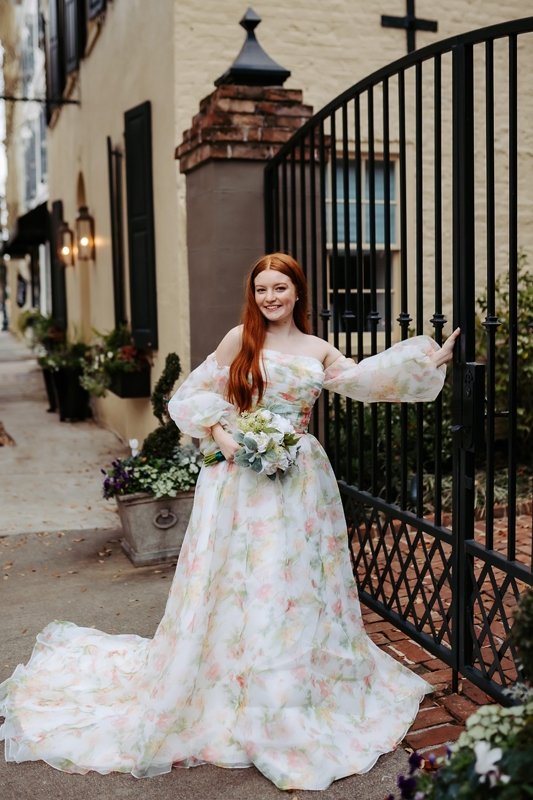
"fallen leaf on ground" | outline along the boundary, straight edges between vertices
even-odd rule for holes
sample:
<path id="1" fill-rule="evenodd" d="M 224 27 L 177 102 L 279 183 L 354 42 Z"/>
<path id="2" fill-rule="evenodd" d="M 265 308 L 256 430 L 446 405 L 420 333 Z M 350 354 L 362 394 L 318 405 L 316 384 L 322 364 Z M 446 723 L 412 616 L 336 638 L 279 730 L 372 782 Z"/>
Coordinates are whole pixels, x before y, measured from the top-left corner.
<path id="1" fill-rule="evenodd" d="M 70 508 L 71 507 L 72 508 L 76 508 L 77 506 L 77 504 L 71 504 Z"/>
<path id="2" fill-rule="evenodd" d="M 25 577 L 25 573 L 17 573 L 19 576 L 24 577 Z"/>
<path id="3" fill-rule="evenodd" d="M 3 567 L 4 570 L 8 570 L 12 568 L 12 562 L 7 564 Z"/>
<path id="4" fill-rule="evenodd" d="M 103 560 L 99 559 L 98 558 L 98 563 L 103 564 L 104 562 Z"/>
<path id="5" fill-rule="evenodd" d="M 25 634 L 27 632 L 28 628 L 27 627 L 22 630 L 22 634 Z"/>
<path id="6" fill-rule="evenodd" d="M 161 573 L 161 570 L 155 570 L 154 573 L 156 574 Z"/>
<path id="7" fill-rule="evenodd" d="M 83 593 L 87 591 L 88 590 L 85 588 L 80 591 Z"/>
<path id="8" fill-rule="evenodd" d="M 76 543 L 81 542 L 85 540 L 82 536 L 81 538 L 77 538 L 72 540 L 73 543 Z"/>
<path id="9" fill-rule="evenodd" d="M 62 577 L 58 574 L 52 574 L 53 577 L 59 578 Z"/>
<path id="10" fill-rule="evenodd" d="M 116 615 L 119 616 L 120 614 L 120 612 L 117 612 Z"/>
<path id="11" fill-rule="evenodd" d="M 70 570 L 69 569 L 68 574 L 77 574 L 77 571 Z"/>
<path id="12" fill-rule="evenodd" d="M 29 568 L 29 571 L 32 572 L 36 572 L 36 569 L 34 568 Z"/>
<path id="13" fill-rule="evenodd" d="M 57 536 L 59 537 L 57 538 L 60 538 L 65 536 L 65 533 L 63 532 L 58 532 Z"/>
<path id="14" fill-rule="evenodd" d="M 9 578 L 9 576 L 8 575 L 4 575 L 3 578 L 4 580 L 8 580 Z"/>

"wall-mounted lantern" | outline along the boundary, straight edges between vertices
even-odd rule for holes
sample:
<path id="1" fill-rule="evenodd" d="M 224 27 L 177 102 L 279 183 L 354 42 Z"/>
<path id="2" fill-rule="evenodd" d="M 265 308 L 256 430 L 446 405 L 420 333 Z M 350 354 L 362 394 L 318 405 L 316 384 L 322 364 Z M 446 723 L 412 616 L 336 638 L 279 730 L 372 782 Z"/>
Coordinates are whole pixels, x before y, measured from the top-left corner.
<path id="1" fill-rule="evenodd" d="M 84 260 L 86 261 L 95 260 L 95 241 L 94 218 L 90 215 L 86 206 L 79 206 L 78 213 L 76 221 L 77 256 L 79 260 Z"/>
<path id="2" fill-rule="evenodd" d="M 57 228 L 57 236 L 58 252 L 59 258 L 63 266 L 74 266 L 74 236 L 73 232 L 69 227 L 67 222 L 62 221 Z"/>

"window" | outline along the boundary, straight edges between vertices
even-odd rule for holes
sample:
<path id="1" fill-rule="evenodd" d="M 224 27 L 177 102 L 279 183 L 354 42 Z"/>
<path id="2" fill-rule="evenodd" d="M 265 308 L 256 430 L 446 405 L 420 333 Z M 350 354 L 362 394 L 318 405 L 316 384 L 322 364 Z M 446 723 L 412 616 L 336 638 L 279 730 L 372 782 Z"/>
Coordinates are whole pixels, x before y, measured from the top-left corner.
<path id="1" fill-rule="evenodd" d="M 364 189 L 361 206 L 362 213 L 363 255 L 362 275 L 363 279 L 362 318 L 360 324 L 365 334 L 365 348 L 370 346 L 371 325 L 369 319 L 370 311 L 377 311 L 380 317 L 377 326 L 379 344 L 384 344 L 384 335 L 387 325 L 392 331 L 392 321 L 396 314 L 394 291 L 394 275 L 398 260 L 397 219 L 396 162 L 392 160 L 389 167 L 391 272 L 391 319 L 386 320 L 386 300 L 385 296 L 386 278 L 385 233 L 385 169 L 383 160 L 374 160 L 375 204 L 375 242 L 376 252 L 375 267 L 376 309 L 371 309 L 371 264 L 370 173 L 368 159 L 362 159 L 361 185 Z M 342 165 L 337 166 L 335 188 L 333 184 L 333 177 L 330 170 L 326 201 L 327 219 L 329 307 L 332 313 L 331 322 L 331 334 L 335 327 L 340 333 L 340 345 L 345 345 L 346 320 L 345 320 L 347 284 L 351 298 L 350 309 L 356 318 L 351 323 L 352 336 L 360 330 L 357 314 L 359 306 L 356 287 L 358 270 L 357 253 L 356 163 L 353 159 L 349 164 L 348 175 L 349 255 L 346 264 L 344 171 Z M 336 210 L 333 206 L 334 192 L 336 196 Z M 337 217 L 335 226 L 334 214 L 335 209 Z M 335 244 L 337 254 L 334 258 Z"/>

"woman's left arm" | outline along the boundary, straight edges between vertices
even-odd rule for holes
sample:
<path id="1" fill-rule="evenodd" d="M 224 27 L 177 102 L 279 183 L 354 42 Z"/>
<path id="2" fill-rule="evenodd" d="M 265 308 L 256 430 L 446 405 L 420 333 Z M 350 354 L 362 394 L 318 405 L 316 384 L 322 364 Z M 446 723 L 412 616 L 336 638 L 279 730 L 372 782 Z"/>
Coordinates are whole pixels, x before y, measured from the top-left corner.
<path id="1" fill-rule="evenodd" d="M 355 400 L 369 403 L 382 401 L 395 402 L 417 402 L 434 400 L 442 389 L 446 372 L 445 364 L 451 359 L 453 347 L 459 331 L 457 330 L 449 338 L 443 348 L 439 347 L 434 340 L 427 336 L 419 336 L 402 341 L 381 353 L 364 359 L 361 363 L 357 364 L 351 359 L 340 356 L 325 370 L 324 389 L 337 392 Z"/>

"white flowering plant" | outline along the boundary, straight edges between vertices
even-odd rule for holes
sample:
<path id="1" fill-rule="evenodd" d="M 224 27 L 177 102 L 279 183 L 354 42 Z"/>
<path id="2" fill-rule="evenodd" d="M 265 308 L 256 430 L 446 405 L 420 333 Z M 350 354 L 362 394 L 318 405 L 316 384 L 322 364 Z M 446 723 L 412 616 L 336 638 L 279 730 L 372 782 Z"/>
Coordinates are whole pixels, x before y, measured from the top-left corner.
<path id="1" fill-rule="evenodd" d="M 113 374 L 117 372 L 137 372 L 150 367 L 150 360 L 148 354 L 143 350 L 132 345 L 132 335 L 124 324 L 106 335 L 98 334 L 102 341 L 93 344 L 87 351 L 82 365 L 83 373 L 80 379 L 80 383 L 93 397 L 105 397 L 110 386 Z"/>
<path id="2" fill-rule="evenodd" d="M 423 756 L 415 752 L 409 758 L 410 771 L 408 776 L 400 776 L 398 783 L 402 800 L 496 800 L 531 800 L 533 796 L 533 691 L 530 680 L 533 673 L 533 591 L 529 590 L 522 596 L 518 605 L 510 638 L 517 650 L 519 666 L 530 684 L 518 683 L 506 693 L 513 705 L 505 707 L 495 704 L 484 705 L 469 717 L 459 739 L 449 748 L 447 757 L 437 760 L 433 755 Z M 438 770 L 431 773 L 418 771 L 426 759 L 431 767 L 438 766 Z M 391 794 L 387 800 L 395 800 Z"/>
<path id="3" fill-rule="evenodd" d="M 120 495 L 126 495 L 142 492 L 152 493 L 156 499 L 165 496 L 175 497 L 179 492 L 191 490 L 196 485 L 202 462 L 202 453 L 192 444 L 175 447 L 171 458 L 156 458 L 138 453 L 138 440 L 132 439 L 129 443 L 133 454 L 127 459 L 118 459 L 112 463 L 112 469 L 108 471 L 102 470 L 104 476 L 103 485 L 103 496 L 107 499 Z"/>
<path id="4" fill-rule="evenodd" d="M 234 462 L 240 466 L 251 469 L 259 474 L 264 473 L 273 481 L 278 473 L 284 474 L 295 463 L 299 450 L 298 442 L 300 438 L 297 434 L 292 424 L 283 414 L 285 407 L 276 405 L 258 407 L 250 412 L 242 412 L 237 421 L 237 430 L 233 434 L 233 438 L 241 447 L 234 456 Z M 223 460 L 224 456 L 220 452 L 206 455 L 203 463 L 208 466 Z"/>

